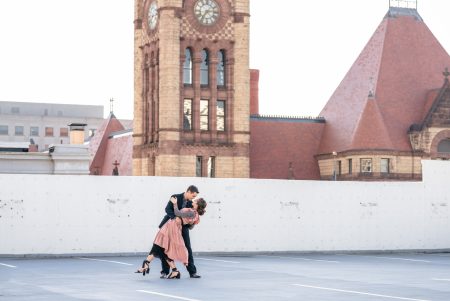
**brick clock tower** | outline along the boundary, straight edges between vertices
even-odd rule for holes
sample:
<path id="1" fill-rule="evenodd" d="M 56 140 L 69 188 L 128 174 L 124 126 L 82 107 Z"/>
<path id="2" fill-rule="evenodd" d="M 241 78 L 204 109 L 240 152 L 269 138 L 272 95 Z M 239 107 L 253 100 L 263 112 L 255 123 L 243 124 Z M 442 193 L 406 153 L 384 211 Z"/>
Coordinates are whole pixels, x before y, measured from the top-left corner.
<path id="1" fill-rule="evenodd" d="M 250 88 L 249 53 L 249 0 L 135 0 L 135 20 L 134 85 L 135 89 L 134 108 L 134 123 L 133 174 L 137 176 L 170 176 L 240 178 L 249 178 L 249 142 Z"/>

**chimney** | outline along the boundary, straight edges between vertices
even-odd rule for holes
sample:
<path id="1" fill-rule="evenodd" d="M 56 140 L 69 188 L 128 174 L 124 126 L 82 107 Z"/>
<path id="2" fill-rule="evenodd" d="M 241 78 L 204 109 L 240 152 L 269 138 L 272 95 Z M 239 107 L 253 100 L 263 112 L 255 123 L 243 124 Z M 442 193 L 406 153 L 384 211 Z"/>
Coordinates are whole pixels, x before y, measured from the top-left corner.
<path id="1" fill-rule="evenodd" d="M 70 123 L 72 124 L 68 124 L 70 131 L 70 144 L 84 144 L 85 135 L 84 130 L 84 129 L 87 124 L 79 123 Z"/>
<path id="2" fill-rule="evenodd" d="M 35 143 L 33 138 L 30 138 L 30 142 L 28 150 L 28 152 L 38 152 L 38 148 L 36 144 Z"/>

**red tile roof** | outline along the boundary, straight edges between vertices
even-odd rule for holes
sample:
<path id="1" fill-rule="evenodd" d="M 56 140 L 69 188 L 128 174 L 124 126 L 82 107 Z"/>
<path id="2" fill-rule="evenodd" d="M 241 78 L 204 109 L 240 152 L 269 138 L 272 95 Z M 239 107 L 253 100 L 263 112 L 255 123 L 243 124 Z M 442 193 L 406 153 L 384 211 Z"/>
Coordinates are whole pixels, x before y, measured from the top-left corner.
<path id="1" fill-rule="evenodd" d="M 368 98 L 365 107 L 357 124 L 356 129 L 353 135 L 351 149 L 376 149 L 393 150 L 393 144 L 390 139 L 390 135 L 379 109 L 376 100 L 372 98 Z"/>
<path id="2" fill-rule="evenodd" d="M 119 176 L 132 176 L 132 153 L 133 145 L 132 132 L 129 132 L 123 135 L 119 135 L 116 137 L 110 137 L 107 141 L 106 153 L 105 154 L 102 171 L 102 175 L 111 175 L 114 167 L 113 163 L 117 161 L 119 163 L 118 168 L 119 172 Z"/>
<path id="3" fill-rule="evenodd" d="M 107 149 L 108 139 L 109 136 L 112 132 L 124 130 L 124 128 L 120 122 L 116 118 L 113 113 L 109 115 L 109 116 L 98 129 L 95 134 L 91 139 L 89 143 L 89 150 L 91 157 L 90 170 L 91 174 L 94 174 L 95 170 L 104 166 L 104 161 Z"/>
<path id="4" fill-rule="evenodd" d="M 353 149 L 370 140 L 369 147 L 406 151 L 410 151 L 411 147 L 407 133 L 410 126 L 415 123 L 420 123 L 423 116 L 428 92 L 441 86 L 443 79 L 442 72 L 450 63 L 450 57 L 418 15 L 415 10 L 404 9 L 389 12 L 379 26 L 322 111 L 320 115 L 325 117 L 326 123 L 319 153 L 328 153 Z M 389 139 L 371 129 L 372 125 L 370 121 L 362 121 L 366 118 L 372 118 L 380 129 L 388 132 Z M 368 95 L 372 93 L 377 106 L 367 107 Z M 370 116 L 366 109 L 376 113 L 378 117 Z M 410 14 L 395 14 L 399 12 L 414 12 Z M 371 136 L 362 138 L 366 135 Z"/>

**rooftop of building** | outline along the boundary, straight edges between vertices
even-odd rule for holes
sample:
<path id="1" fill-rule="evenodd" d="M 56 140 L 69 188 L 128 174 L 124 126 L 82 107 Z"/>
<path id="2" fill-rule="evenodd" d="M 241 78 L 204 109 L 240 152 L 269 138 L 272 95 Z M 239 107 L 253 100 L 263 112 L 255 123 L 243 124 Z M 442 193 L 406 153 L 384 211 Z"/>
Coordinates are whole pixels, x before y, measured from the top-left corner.
<path id="1" fill-rule="evenodd" d="M 36 116 L 65 117 L 99 118 L 103 119 L 104 110 L 104 106 L 100 105 L 89 105 L 69 104 L 53 103 L 31 102 L 0 101 L 0 115 Z"/>

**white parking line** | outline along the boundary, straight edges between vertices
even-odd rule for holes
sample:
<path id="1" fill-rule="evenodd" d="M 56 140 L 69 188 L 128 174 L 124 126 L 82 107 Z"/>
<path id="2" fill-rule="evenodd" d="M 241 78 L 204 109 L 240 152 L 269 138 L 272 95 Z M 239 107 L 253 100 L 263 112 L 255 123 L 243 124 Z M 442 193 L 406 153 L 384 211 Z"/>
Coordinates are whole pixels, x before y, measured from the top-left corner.
<path id="1" fill-rule="evenodd" d="M 313 259 L 298 257 L 291 257 L 283 256 L 265 255 L 257 255 L 260 257 L 271 257 L 276 258 L 289 259 L 293 259 L 307 261 L 323 262 L 332 263 L 341 263 L 338 261 L 325 260 Z"/>
<path id="2" fill-rule="evenodd" d="M 305 285 L 297 284 L 292 284 L 292 285 L 301 287 L 317 289 L 324 290 L 340 292 L 344 293 L 348 293 L 364 295 L 380 297 L 385 298 L 396 299 L 401 300 L 420 301 L 430 301 L 432 300 L 418 299 L 409 298 L 393 296 L 377 294 L 362 292 L 357 291 L 345 290 L 330 288 L 321 287 Z"/>
<path id="3" fill-rule="evenodd" d="M 4 266 L 12 268 L 16 268 L 16 266 L 6 264 L 2 263 L 0 263 L 1 266 Z"/>
<path id="4" fill-rule="evenodd" d="M 196 257 L 195 260 L 200 260 L 211 261 L 220 262 L 229 263 L 238 264 L 241 262 L 234 261 L 222 260 L 208 259 L 204 258 L 200 258 Z"/>
<path id="5" fill-rule="evenodd" d="M 438 281 L 450 281 L 450 279 L 444 279 L 434 278 L 431 280 Z"/>
<path id="6" fill-rule="evenodd" d="M 104 262 L 119 264 L 124 265 L 132 266 L 133 264 L 126 263 L 117 261 L 113 261 L 105 260 L 90 258 L 82 257 L 78 257 L 78 259 L 85 260 L 97 261 Z"/>
<path id="7" fill-rule="evenodd" d="M 165 294 L 156 292 L 149 291 L 143 290 L 137 290 L 137 292 L 145 293 L 150 294 L 166 297 L 171 298 L 182 300 L 191 301 L 199 301 L 201 300 L 188 298 L 178 296 Z"/>
<path id="8" fill-rule="evenodd" d="M 377 258 L 381 259 L 396 260 L 408 261 L 415 262 L 431 263 L 431 261 L 423 260 L 410 259 L 402 258 L 392 257 L 376 256 L 366 256 L 369 257 Z"/>

